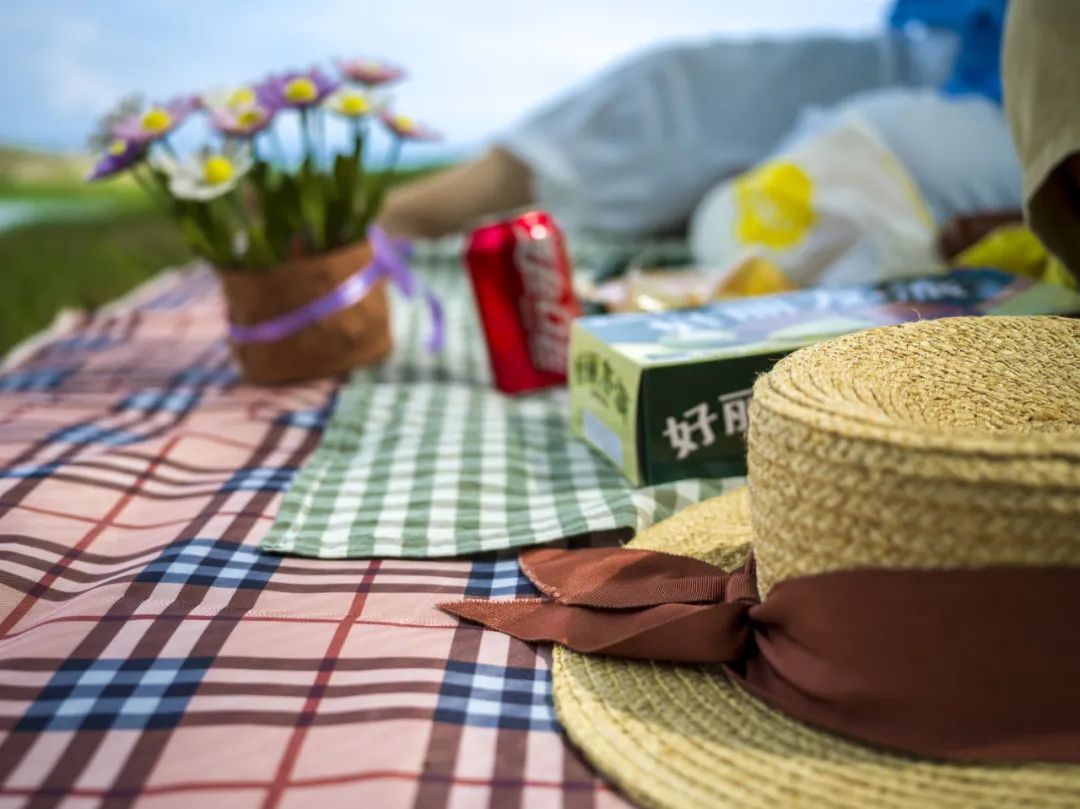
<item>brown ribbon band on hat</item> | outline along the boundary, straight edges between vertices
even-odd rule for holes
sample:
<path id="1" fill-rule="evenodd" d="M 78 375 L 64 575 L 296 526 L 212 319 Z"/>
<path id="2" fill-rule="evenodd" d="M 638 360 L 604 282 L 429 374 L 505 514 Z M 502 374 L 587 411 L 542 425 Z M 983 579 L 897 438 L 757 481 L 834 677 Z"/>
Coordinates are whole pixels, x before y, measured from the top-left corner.
<path id="1" fill-rule="evenodd" d="M 753 558 L 732 573 L 694 559 L 635 549 L 598 548 L 579 550 L 539 549 L 521 554 L 521 568 L 548 599 L 466 601 L 440 605 L 445 611 L 527 641 L 554 641 L 580 652 L 686 663 L 720 663 L 739 684 L 771 706 L 814 727 L 910 754 L 948 759 L 999 762 L 1043 761 L 1080 763 L 1080 567 L 1001 567 L 943 570 L 865 569 L 833 572 L 783 581 L 758 601 Z"/>

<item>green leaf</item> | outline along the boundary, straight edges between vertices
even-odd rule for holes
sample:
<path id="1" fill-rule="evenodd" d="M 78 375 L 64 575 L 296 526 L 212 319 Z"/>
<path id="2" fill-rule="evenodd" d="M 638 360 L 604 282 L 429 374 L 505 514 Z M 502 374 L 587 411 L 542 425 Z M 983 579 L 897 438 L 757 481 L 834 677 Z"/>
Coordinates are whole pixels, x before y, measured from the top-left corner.
<path id="1" fill-rule="evenodd" d="M 280 260 L 292 229 L 285 215 L 277 193 L 277 185 L 274 178 L 272 167 L 266 161 L 258 161 L 253 167 L 250 176 L 251 183 L 256 192 L 261 216 L 262 227 L 257 235 L 262 239 L 264 250 L 269 254 L 268 261 L 273 264 Z"/>
<path id="2" fill-rule="evenodd" d="M 332 173 L 328 186 L 327 241 L 330 247 L 338 246 L 349 241 L 351 236 L 352 205 L 355 186 L 358 173 L 356 163 L 347 154 L 338 154 L 334 161 Z"/>
<path id="3" fill-rule="evenodd" d="M 214 200 L 207 202 L 191 201 L 187 204 L 194 220 L 204 232 L 213 245 L 218 265 L 224 268 L 232 266 L 236 263 L 232 247 L 230 230 L 225 222 L 215 209 Z"/>
<path id="4" fill-rule="evenodd" d="M 194 221 L 185 216 L 177 216 L 176 221 L 183 236 L 193 252 L 217 265 L 218 261 L 213 245 Z"/>
<path id="5" fill-rule="evenodd" d="M 277 214 L 281 216 L 290 236 L 302 230 L 304 224 L 299 184 L 295 176 L 283 174 L 275 196 L 275 204 L 278 208 Z"/>
<path id="6" fill-rule="evenodd" d="M 299 180 L 300 206 L 304 220 L 309 229 L 309 239 L 314 250 L 321 251 L 325 246 L 326 214 L 325 193 L 322 176 L 314 169 L 312 160 L 308 156 L 300 167 Z"/>
<path id="7" fill-rule="evenodd" d="M 217 266 L 222 267 L 227 265 L 229 258 L 228 252 L 223 253 L 206 217 L 201 204 L 186 200 L 174 199 L 174 218 L 188 243 L 195 252 Z"/>

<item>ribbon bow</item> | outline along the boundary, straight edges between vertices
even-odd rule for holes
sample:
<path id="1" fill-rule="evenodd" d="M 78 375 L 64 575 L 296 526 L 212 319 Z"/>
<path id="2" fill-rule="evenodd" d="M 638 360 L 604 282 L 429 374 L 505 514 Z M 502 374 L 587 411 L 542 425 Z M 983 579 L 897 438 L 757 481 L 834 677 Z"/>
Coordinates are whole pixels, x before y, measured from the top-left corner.
<path id="1" fill-rule="evenodd" d="M 728 662 L 739 658 L 750 635 L 746 613 L 757 600 L 753 559 L 733 574 L 693 558 L 633 549 L 594 548 L 569 551 L 542 548 L 523 553 L 520 558 L 521 571 L 550 599 L 522 599 L 511 601 L 471 600 L 439 605 L 443 610 L 527 641 L 553 641 L 583 652 L 686 662 Z"/>
<path id="2" fill-rule="evenodd" d="M 314 323 L 363 299 L 379 281 L 385 278 L 409 300 L 421 294 L 427 302 L 432 322 L 432 331 L 427 344 L 428 351 L 437 352 L 443 348 L 445 337 L 444 317 L 442 305 L 435 293 L 419 278 L 414 274 L 408 263 L 412 248 L 408 240 L 390 236 L 377 225 L 368 231 L 374 254 L 371 263 L 360 269 L 331 291 L 290 312 L 253 325 L 229 324 L 228 336 L 234 343 L 263 343 L 281 340 Z"/>
<path id="3" fill-rule="evenodd" d="M 816 728 L 909 753 L 960 760 L 1080 762 L 1080 629 L 1080 567 L 1009 566 L 937 570 L 893 568 L 842 570 L 783 580 L 759 600 L 754 557 L 732 573 L 691 558 L 635 549 L 599 548 L 578 550 L 538 549 L 521 554 L 520 567 L 546 597 L 505 601 L 470 600 L 440 605 L 443 610 L 527 641 L 554 641 L 580 652 L 686 663 L 720 663 L 731 678 L 769 705 Z"/>

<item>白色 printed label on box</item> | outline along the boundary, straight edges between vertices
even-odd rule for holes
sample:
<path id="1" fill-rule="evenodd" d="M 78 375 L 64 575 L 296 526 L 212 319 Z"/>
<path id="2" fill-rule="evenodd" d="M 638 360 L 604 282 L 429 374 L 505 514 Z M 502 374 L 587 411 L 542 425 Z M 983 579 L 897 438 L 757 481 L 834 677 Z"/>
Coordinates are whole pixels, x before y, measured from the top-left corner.
<path id="1" fill-rule="evenodd" d="M 638 449 L 636 439 L 638 392 L 641 375 L 641 366 L 617 352 L 612 352 L 598 338 L 575 323 L 571 332 L 569 370 L 571 397 L 571 424 L 574 431 L 612 460 L 632 482 L 640 483 Z"/>

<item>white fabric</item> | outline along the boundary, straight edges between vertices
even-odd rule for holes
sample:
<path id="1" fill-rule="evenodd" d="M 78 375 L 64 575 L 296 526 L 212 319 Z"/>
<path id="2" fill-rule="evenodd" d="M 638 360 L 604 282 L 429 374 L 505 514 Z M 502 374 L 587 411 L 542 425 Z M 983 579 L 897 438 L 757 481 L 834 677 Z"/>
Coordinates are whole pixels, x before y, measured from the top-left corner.
<path id="1" fill-rule="evenodd" d="M 824 285 L 879 281 L 928 274 L 941 266 L 934 247 L 935 225 L 912 177 L 864 119 L 850 112 L 829 127 L 782 150 L 750 172 L 714 188 L 696 209 L 690 228 L 691 249 L 700 264 L 722 271 L 750 253 L 766 259 L 799 286 Z"/>
<path id="2" fill-rule="evenodd" d="M 949 36 L 923 33 L 920 38 L 890 34 L 862 38 L 814 37 L 785 40 L 724 40 L 667 47 L 633 59 L 546 106 L 499 142 L 531 167 L 538 199 L 568 226 L 614 232 L 655 232 L 685 222 L 694 206 L 717 180 L 749 167 L 766 157 L 806 105 L 828 106 L 863 90 L 898 86 L 935 86 L 949 73 L 955 44 Z"/>
<path id="3" fill-rule="evenodd" d="M 859 93 L 830 109 L 813 106 L 803 112 L 792 132 L 781 141 L 776 152 L 788 151 L 818 134 L 843 125 L 852 115 L 866 121 L 896 156 L 915 180 L 937 223 L 944 223 L 953 216 L 990 210 L 1017 209 L 1021 207 L 1021 172 L 1003 112 L 995 103 L 981 96 L 949 97 L 930 89 L 896 88 Z"/>

